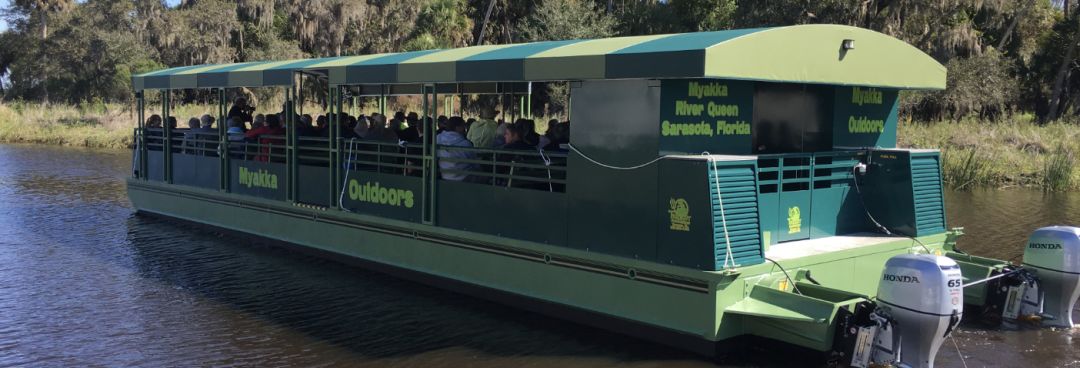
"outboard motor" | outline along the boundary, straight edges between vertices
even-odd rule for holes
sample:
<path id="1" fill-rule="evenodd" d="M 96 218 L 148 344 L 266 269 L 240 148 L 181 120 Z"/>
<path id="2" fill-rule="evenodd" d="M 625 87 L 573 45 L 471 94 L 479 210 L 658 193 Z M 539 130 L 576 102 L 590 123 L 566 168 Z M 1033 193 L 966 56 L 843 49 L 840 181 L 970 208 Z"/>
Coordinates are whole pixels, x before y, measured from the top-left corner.
<path id="1" fill-rule="evenodd" d="M 899 362 L 902 366 L 919 367 L 932 367 L 938 350 L 946 338 L 960 321 L 963 311 L 963 294 L 961 270 L 951 258 L 927 254 L 906 254 L 892 257 L 886 263 L 878 290 L 877 301 L 882 310 L 894 322 L 899 340 Z"/>
<path id="2" fill-rule="evenodd" d="M 1043 301 L 1043 312 L 1054 318 L 1042 321 L 1045 325 L 1073 328 L 1072 310 L 1080 294 L 1080 228 L 1065 226 L 1051 226 L 1038 229 L 1030 235 L 1023 257 L 1023 264 L 1036 270 L 1044 294 Z"/>

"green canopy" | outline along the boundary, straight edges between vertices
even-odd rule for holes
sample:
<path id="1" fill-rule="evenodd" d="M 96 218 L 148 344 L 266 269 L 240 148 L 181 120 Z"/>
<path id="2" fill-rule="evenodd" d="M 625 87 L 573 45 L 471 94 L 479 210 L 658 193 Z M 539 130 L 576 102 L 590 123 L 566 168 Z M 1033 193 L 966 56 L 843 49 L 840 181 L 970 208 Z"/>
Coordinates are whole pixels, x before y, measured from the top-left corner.
<path id="1" fill-rule="evenodd" d="M 944 89 L 946 69 L 932 58 L 909 44 L 889 36 L 861 28 L 837 25 L 800 25 L 795 26 L 584 40 L 553 41 L 504 45 L 485 45 L 453 49 L 312 59 L 179 67 L 133 76 L 135 90 L 152 89 L 284 86 L 292 84 L 292 73 L 301 71 L 324 75 L 332 85 L 363 84 L 455 83 L 647 78 L 709 78 L 913 89 Z M 841 46 L 850 39 L 850 47 Z"/>

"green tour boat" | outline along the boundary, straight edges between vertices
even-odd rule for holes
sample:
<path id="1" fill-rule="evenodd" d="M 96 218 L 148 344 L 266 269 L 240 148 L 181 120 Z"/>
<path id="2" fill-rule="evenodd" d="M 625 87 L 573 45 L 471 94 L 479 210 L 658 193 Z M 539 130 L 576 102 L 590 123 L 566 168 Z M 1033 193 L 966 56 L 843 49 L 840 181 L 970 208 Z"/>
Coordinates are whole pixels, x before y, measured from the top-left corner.
<path id="1" fill-rule="evenodd" d="M 1075 228 L 1051 227 L 1034 232 L 1022 265 L 969 255 L 954 247 L 962 231 L 946 227 L 939 151 L 896 148 L 900 91 L 945 89 L 946 68 L 913 46 L 878 32 L 841 25 L 798 26 L 501 45 L 313 59 L 177 67 L 133 76 L 139 119 L 128 194 L 137 211 L 245 234 L 339 258 L 414 280 L 711 355 L 723 350 L 734 337 L 756 336 L 819 351 L 843 366 L 880 365 L 931 366 L 939 345 L 962 318 L 997 324 L 1038 323 L 1072 327 L 1070 311 L 1080 289 L 1080 242 Z M 465 131 L 459 124 L 436 126 L 434 115 L 456 115 L 453 102 L 465 96 L 498 95 L 505 113 L 530 116 L 533 83 L 565 82 L 569 89 L 569 141 L 546 148 L 515 149 L 443 144 L 436 130 Z M 390 141 L 351 134 L 346 109 L 358 98 L 374 98 L 385 113 L 387 96 L 407 96 L 422 102 L 416 141 Z M 281 128 L 247 140 L 230 129 L 229 101 L 243 89 L 276 88 L 284 91 Z M 196 92 L 217 101 L 217 127 L 188 131 L 166 124 L 179 95 Z M 322 135 L 307 134 L 300 116 L 305 92 L 325 97 L 328 121 Z"/>

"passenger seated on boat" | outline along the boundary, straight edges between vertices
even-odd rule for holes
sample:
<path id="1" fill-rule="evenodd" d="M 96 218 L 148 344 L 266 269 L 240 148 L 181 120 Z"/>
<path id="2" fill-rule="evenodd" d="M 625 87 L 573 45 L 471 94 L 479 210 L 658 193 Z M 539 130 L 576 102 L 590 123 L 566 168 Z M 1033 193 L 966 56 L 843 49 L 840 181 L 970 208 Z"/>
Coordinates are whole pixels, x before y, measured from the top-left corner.
<path id="1" fill-rule="evenodd" d="M 521 179 L 525 178 L 546 178 L 547 170 L 525 165 L 544 165 L 544 160 L 538 155 L 528 155 L 523 153 L 530 151 L 534 152 L 538 150 L 536 146 L 524 141 L 530 127 L 526 119 L 520 119 L 514 125 L 506 124 L 505 141 L 510 142 L 502 146 L 502 150 L 515 151 L 519 153 L 507 152 L 498 154 L 497 160 L 505 164 L 499 166 L 498 172 L 505 175 L 509 175 L 513 178 L 496 181 L 497 185 L 505 185 L 519 188 L 550 189 L 548 185 L 539 181 Z"/>
<path id="2" fill-rule="evenodd" d="M 372 119 L 379 115 L 377 113 L 373 113 L 370 118 L 362 115 L 357 117 L 357 121 L 355 125 L 352 130 L 354 134 L 356 139 L 365 139 L 370 131 L 371 123 L 371 119 Z"/>
<path id="3" fill-rule="evenodd" d="M 162 124 L 162 118 L 158 115 L 154 114 L 147 118 L 145 125 L 145 131 L 147 146 L 148 150 L 162 150 L 162 139 L 163 135 Z"/>
<path id="4" fill-rule="evenodd" d="M 296 129 L 298 136 L 309 137 L 318 136 L 317 132 L 312 124 L 313 120 L 312 116 L 308 114 L 304 114 L 296 120 L 297 124 Z"/>
<path id="5" fill-rule="evenodd" d="M 244 134 L 245 132 L 243 128 L 244 123 L 236 119 L 230 118 L 226 120 L 228 121 L 227 135 L 229 142 L 244 142 Z"/>
<path id="6" fill-rule="evenodd" d="M 539 142 L 537 146 L 539 148 L 544 148 L 548 146 L 552 142 L 551 137 L 553 131 L 558 123 L 558 119 L 552 119 L 547 122 L 547 126 L 544 134 L 539 137 Z"/>
<path id="7" fill-rule="evenodd" d="M 411 126 L 414 126 L 420 124 L 420 119 L 417 113 L 413 112 L 409 112 L 406 118 L 402 120 L 398 120 L 403 122 L 403 124 Z"/>
<path id="8" fill-rule="evenodd" d="M 497 123 L 494 120 L 496 112 L 493 108 L 485 107 L 480 113 L 480 119 L 476 121 L 468 132 L 467 138 L 471 142 L 478 148 L 486 148 L 497 147 L 495 142 L 496 138 Z"/>
<path id="9" fill-rule="evenodd" d="M 251 129 L 256 129 L 265 126 L 265 115 L 261 114 L 257 114 L 259 115 L 256 115 L 251 123 Z M 245 132 L 247 131 L 245 128 Z"/>
<path id="10" fill-rule="evenodd" d="M 181 145 L 182 152 L 186 154 L 196 154 L 198 145 L 196 141 L 199 139 L 198 132 L 201 124 L 199 118 L 191 117 L 188 122 L 188 127 L 187 131 L 183 133 L 183 139 Z"/>
<path id="11" fill-rule="evenodd" d="M 508 128 L 508 125 L 500 121 L 497 125 L 496 130 L 496 135 L 494 139 L 494 143 L 493 147 L 500 148 L 506 144 L 505 135 Z"/>
<path id="12" fill-rule="evenodd" d="M 355 133 L 355 129 L 358 125 L 358 120 L 357 118 L 347 114 L 343 114 L 341 118 L 341 122 L 339 125 L 340 138 L 347 139 L 357 138 Z"/>
<path id="13" fill-rule="evenodd" d="M 376 115 L 373 119 L 365 137 L 368 140 L 381 142 L 396 143 L 398 142 L 397 135 L 388 126 L 384 115 Z M 400 126 L 399 120 L 393 119 L 390 123 L 391 126 Z"/>
<path id="14" fill-rule="evenodd" d="M 249 122 L 253 121 L 252 113 L 256 110 L 253 106 L 248 105 L 247 101 L 244 97 L 239 97 L 234 101 L 234 105 L 230 109 L 227 115 L 227 118 L 236 118 L 242 122 Z"/>
<path id="15" fill-rule="evenodd" d="M 285 141 L 280 136 L 285 135 L 285 131 L 281 126 L 279 115 L 270 115 L 266 117 L 266 125 L 257 129 L 253 129 L 245 133 L 245 138 L 258 140 L 259 146 L 259 154 L 255 160 L 265 162 L 270 161 L 270 155 L 272 152 L 276 154 L 284 147 Z M 271 151 L 271 146 L 275 146 L 273 151 Z"/>
<path id="16" fill-rule="evenodd" d="M 169 128 L 174 130 L 177 129 L 177 123 L 178 123 L 176 118 L 172 116 L 171 116 L 166 119 L 167 120 Z"/>
<path id="17" fill-rule="evenodd" d="M 205 114 L 200 117 L 201 126 L 198 130 L 203 133 L 216 133 L 216 129 L 213 128 L 213 125 L 216 120 L 214 117 L 208 114 Z"/>
<path id="18" fill-rule="evenodd" d="M 436 120 L 436 135 L 440 133 L 445 130 L 445 126 L 447 121 L 448 121 L 448 117 L 444 115 L 439 115 Z M 466 136 L 467 134 L 468 128 L 468 124 L 466 124 Z"/>
<path id="19" fill-rule="evenodd" d="M 159 128 L 159 130 L 162 126 L 162 119 L 160 115 L 155 114 L 146 119 L 146 128 Z"/>
<path id="20" fill-rule="evenodd" d="M 317 135 L 324 137 L 328 135 L 327 132 L 328 132 L 327 128 L 329 120 L 328 115 L 320 115 L 316 118 L 314 127 Z M 341 116 L 342 118 L 346 115 L 342 114 L 338 116 Z"/>
<path id="21" fill-rule="evenodd" d="M 399 141 L 403 141 L 409 143 L 413 143 L 417 144 L 421 143 L 421 134 L 422 124 L 418 123 L 414 123 L 410 121 L 407 126 L 402 129 L 395 130 Z"/>
<path id="22" fill-rule="evenodd" d="M 564 122 L 562 123 L 558 123 L 549 129 L 549 133 L 545 136 L 549 138 L 549 143 L 541 148 L 547 151 L 565 152 L 566 150 L 561 145 L 569 143 L 569 123 Z"/>
<path id="23" fill-rule="evenodd" d="M 532 147 L 537 147 L 539 143 L 539 134 L 535 130 L 535 121 L 531 119 L 525 119 L 521 118 L 515 121 L 515 125 L 520 125 L 521 127 L 520 131 L 522 135 L 521 138 L 522 141 Z"/>
<path id="24" fill-rule="evenodd" d="M 243 156 L 246 146 L 244 134 L 244 123 L 235 119 L 230 118 L 226 120 L 227 122 L 227 127 L 226 136 L 230 143 L 229 148 L 230 157 L 235 158 L 244 158 Z"/>
<path id="25" fill-rule="evenodd" d="M 436 142 L 439 146 L 458 147 L 473 147 L 473 143 L 465 137 L 465 121 L 459 117 L 454 117 L 447 120 L 447 130 L 441 133 L 436 136 Z M 452 181 L 465 181 L 469 179 L 469 175 L 464 173 L 452 172 L 446 172 L 446 170 L 452 170 L 469 171 L 475 169 L 475 165 L 470 163 L 458 162 L 452 162 L 445 160 L 440 160 L 439 163 L 441 179 Z M 436 152 L 439 158 L 461 159 L 474 159 L 475 155 L 471 152 L 462 150 L 451 150 L 441 149 Z"/>
<path id="26" fill-rule="evenodd" d="M 524 123 L 525 119 L 519 119 L 517 123 L 511 125 L 509 124 L 504 124 L 505 128 L 505 132 L 503 136 L 506 143 L 501 148 L 505 150 L 529 150 L 534 149 L 534 146 L 528 144 L 524 139 L 528 125 Z"/>

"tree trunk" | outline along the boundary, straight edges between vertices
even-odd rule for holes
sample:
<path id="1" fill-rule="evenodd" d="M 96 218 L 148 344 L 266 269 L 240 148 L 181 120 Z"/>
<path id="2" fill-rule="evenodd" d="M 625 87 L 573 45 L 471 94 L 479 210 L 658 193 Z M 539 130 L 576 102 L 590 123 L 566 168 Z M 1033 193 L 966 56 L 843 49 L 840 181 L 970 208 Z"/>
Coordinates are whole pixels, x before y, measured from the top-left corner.
<path id="1" fill-rule="evenodd" d="M 1010 23 L 1003 36 L 999 42 L 997 48 L 999 50 L 1003 49 L 1007 44 L 1015 30 L 1016 27 L 1021 19 L 1025 17 L 1028 10 L 1030 9 L 1031 5 L 1028 5 L 1019 10 Z"/>
<path id="2" fill-rule="evenodd" d="M 40 35 L 42 40 L 46 40 L 48 35 L 48 27 L 47 23 L 48 19 L 46 11 L 42 10 L 39 10 L 40 14 L 39 18 L 41 23 L 40 28 Z"/>
<path id="3" fill-rule="evenodd" d="M 1061 63 L 1056 73 L 1052 90 L 1046 121 L 1054 121 L 1059 117 L 1061 101 L 1065 78 L 1069 69 L 1069 65 L 1073 62 L 1074 56 L 1077 46 L 1077 41 L 1074 36 L 1070 41 L 1069 46 Z"/>
<path id="4" fill-rule="evenodd" d="M 481 27 L 477 36 L 476 41 L 473 45 L 480 45 L 483 39 L 486 27 L 495 4 L 496 0 L 489 0 L 489 1 Z"/>

